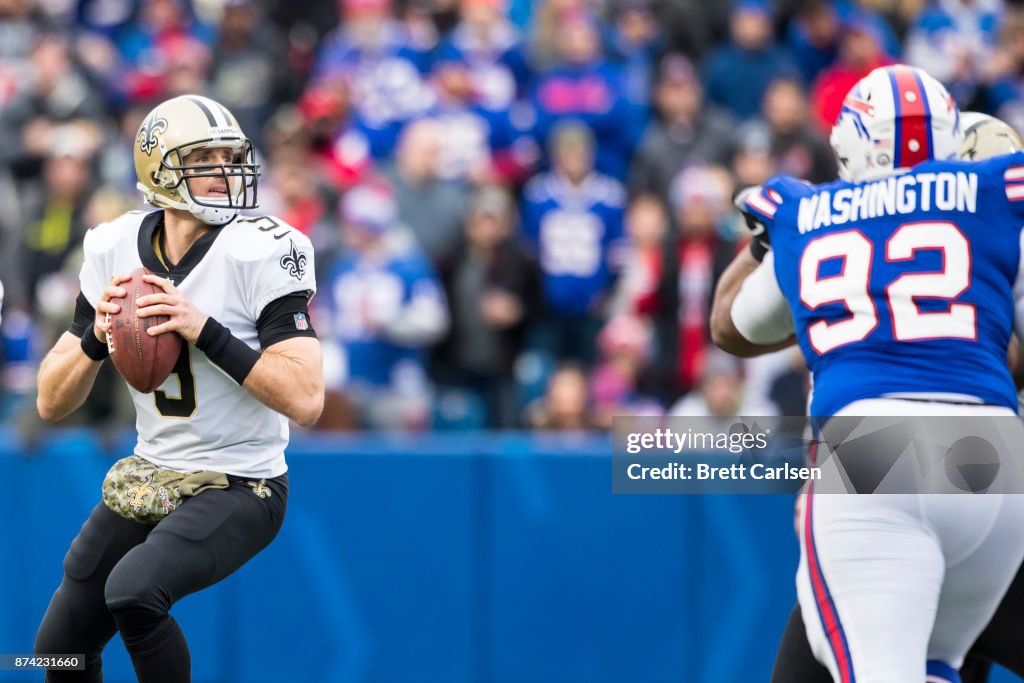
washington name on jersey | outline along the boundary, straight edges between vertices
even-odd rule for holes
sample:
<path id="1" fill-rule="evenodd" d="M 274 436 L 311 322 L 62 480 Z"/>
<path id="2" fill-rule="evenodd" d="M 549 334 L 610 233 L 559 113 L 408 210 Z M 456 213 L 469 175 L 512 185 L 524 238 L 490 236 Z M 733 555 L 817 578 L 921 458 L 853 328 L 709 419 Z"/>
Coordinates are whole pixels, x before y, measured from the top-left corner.
<path id="1" fill-rule="evenodd" d="M 260 349 L 257 322 L 266 305 L 288 294 L 301 292 L 310 297 L 316 292 L 312 245 L 304 235 L 273 216 L 241 217 L 200 237 L 178 265 L 168 268 L 160 258 L 153 235 L 162 221 L 162 212 L 131 212 L 88 231 L 84 243 L 84 264 L 80 275 L 81 291 L 94 309 L 113 276 L 144 266 L 159 276 L 168 277 L 199 311 L 216 319 L 250 347 Z M 244 477 L 273 478 L 287 471 L 284 454 L 289 434 L 288 419 L 254 398 L 191 344 L 183 344 L 181 357 L 168 379 L 155 391 L 146 395 L 128 387 L 136 409 L 138 440 L 135 453 L 160 466 L 180 471 L 211 470 Z"/>
<path id="2" fill-rule="evenodd" d="M 815 380 L 811 408 L 814 416 L 831 416 L 855 400 L 912 395 L 946 396 L 948 400 L 986 403 L 1016 409 L 1016 392 L 1006 364 L 1007 346 L 1014 328 L 1024 330 L 1024 278 L 1022 274 L 1022 227 L 1024 223 L 1024 152 L 974 162 L 927 161 L 899 174 L 857 183 L 842 181 L 813 185 L 781 175 L 745 197 L 743 209 L 765 225 L 773 249 L 775 276 L 792 315 L 797 340 Z"/>
<path id="3" fill-rule="evenodd" d="M 906 174 L 866 183 L 861 186 L 845 187 L 831 191 L 827 189 L 800 199 L 797 222 L 799 232 L 803 234 L 824 227 L 886 216 L 908 215 L 933 210 L 977 213 L 978 177 L 974 172 L 944 172 L 934 173 Z"/>

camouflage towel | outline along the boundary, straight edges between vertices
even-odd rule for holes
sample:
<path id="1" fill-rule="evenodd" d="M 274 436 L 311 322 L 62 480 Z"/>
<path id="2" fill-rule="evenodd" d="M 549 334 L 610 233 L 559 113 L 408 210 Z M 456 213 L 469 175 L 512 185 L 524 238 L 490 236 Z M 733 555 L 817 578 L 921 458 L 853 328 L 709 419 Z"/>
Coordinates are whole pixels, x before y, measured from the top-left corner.
<path id="1" fill-rule="evenodd" d="M 179 506 L 184 498 L 196 495 L 208 489 L 226 489 L 230 485 L 226 474 L 209 471 L 179 472 L 159 467 L 139 456 L 134 455 L 118 460 L 109 470 L 102 484 L 102 497 L 105 504 L 114 512 L 127 519 L 145 524 L 154 525 Z"/>

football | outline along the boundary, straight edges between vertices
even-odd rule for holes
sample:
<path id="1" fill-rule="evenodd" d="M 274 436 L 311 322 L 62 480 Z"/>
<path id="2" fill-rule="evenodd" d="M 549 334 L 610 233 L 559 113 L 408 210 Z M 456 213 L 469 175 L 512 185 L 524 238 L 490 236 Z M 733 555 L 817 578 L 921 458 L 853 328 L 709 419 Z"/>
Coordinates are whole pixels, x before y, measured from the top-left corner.
<path id="1" fill-rule="evenodd" d="M 168 316 L 153 316 L 141 318 L 136 316 L 136 300 L 141 297 L 162 291 L 157 286 L 143 280 L 143 275 L 151 272 L 144 268 L 138 268 L 130 273 L 131 280 L 120 284 L 127 292 L 126 298 L 110 299 L 121 306 L 120 313 L 110 316 L 111 327 L 108 336 L 108 347 L 112 361 L 120 373 L 131 386 L 142 393 L 150 393 L 166 380 L 176 363 L 181 350 L 182 339 L 175 331 L 154 336 L 148 335 L 147 330 L 168 320 Z"/>

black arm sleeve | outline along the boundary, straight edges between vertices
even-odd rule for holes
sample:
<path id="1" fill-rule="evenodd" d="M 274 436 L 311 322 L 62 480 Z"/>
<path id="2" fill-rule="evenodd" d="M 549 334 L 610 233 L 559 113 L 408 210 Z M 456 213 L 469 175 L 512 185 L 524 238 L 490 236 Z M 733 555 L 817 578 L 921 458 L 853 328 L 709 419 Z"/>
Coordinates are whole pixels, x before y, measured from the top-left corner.
<path id="1" fill-rule="evenodd" d="M 77 337 L 82 338 L 84 334 L 94 323 L 96 314 L 94 309 L 88 301 L 83 293 L 79 293 L 76 302 L 74 318 L 68 329 L 70 333 Z"/>
<path id="2" fill-rule="evenodd" d="M 316 338 L 316 333 L 311 324 L 308 311 L 308 299 L 306 294 L 297 292 L 283 296 L 271 302 L 265 306 L 258 319 L 256 325 L 261 348 L 265 349 L 274 344 L 287 339 L 297 337 L 311 337 Z"/>

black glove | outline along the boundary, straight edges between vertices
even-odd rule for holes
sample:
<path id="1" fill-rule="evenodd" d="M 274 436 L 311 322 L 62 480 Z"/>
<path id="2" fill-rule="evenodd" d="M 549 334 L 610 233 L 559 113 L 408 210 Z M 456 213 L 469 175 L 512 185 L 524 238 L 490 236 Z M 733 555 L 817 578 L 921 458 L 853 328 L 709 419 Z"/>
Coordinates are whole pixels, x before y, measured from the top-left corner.
<path id="1" fill-rule="evenodd" d="M 755 192 L 760 192 L 761 186 L 755 186 L 741 191 L 734 200 L 734 204 L 741 213 L 748 229 L 752 234 L 753 238 L 749 246 L 752 256 L 760 263 L 771 248 L 768 234 L 765 223 L 758 217 L 747 209 L 745 201 L 746 197 Z"/>

